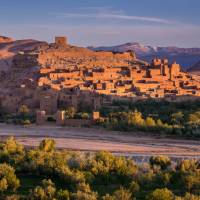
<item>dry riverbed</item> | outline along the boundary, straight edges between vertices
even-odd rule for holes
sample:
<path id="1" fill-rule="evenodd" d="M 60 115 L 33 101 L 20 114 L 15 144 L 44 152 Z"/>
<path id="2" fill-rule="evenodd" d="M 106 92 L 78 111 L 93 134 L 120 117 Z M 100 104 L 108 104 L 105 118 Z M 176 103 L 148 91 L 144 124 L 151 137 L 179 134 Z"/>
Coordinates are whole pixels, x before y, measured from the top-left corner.
<path id="1" fill-rule="evenodd" d="M 154 136 L 145 136 L 144 134 L 136 133 L 128 133 L 109 131 L 104 130 L 104 129 L 86 128 L 58 127 L 54 126 L 37 126 L 33 125 L 29 127 L 16 126 L 14 125 L 0 124 L 0 137 L 2 140 L 10 136 L 15 136 L 20 143 L 28 147 L 38 146 L 39 142 L 43 139 L 49 137 L 55 140 L 57 148 L 62 148 L 71 150 L 92 151 L 106 150 L 114 153 L 118 153 L 126 155 L 137 156 L 143 155 L 141 156 L 159 155 L 159 154 L 182 158 L 183 157 L 195 157 L 200 158 L 200 141 L 196 140 L 184 140 L 179 139 L 169 138 Z"/>

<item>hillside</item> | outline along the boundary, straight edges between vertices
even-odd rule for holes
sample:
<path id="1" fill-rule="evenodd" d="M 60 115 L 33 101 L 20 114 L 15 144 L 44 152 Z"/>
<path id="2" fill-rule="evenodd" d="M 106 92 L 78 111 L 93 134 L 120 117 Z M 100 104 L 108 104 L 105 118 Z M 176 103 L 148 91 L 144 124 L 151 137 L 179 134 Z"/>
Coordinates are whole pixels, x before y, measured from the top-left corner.
<path id="1" fill-rule="evenodd" d="M 121 52 L 125 52 L 129 50 L 130 50 L 134 51 L 139 58 L 142 59 L 147 60 L 145 61 L 150 62 L 153 58 L 157 57 L 162 58 L 168 58 L 170 62 L 176 61 L 185 69 L 190 68 L 188 67 L 192 66 L 200 60 L 200 48 L 189 48 L 169 47 L 158 47 L 146 46 L 139 43 L 134 42 L 132 43 L 126 43 L 121 45 L 104 47 L 106 46 L 98 47 L 87 47 L 90 49 L 97 51 L 104 51 Z"/>
<path id="2" fill-rule="evenodd" d="M 190 68 L 189 67 L 188 72 L 192 73 L 193 74 L 200 75 L 200 61 L 198 62 Z"/>
<path id="3" fill-rule="evenodd" d="M 37 47 L 41 46 L 41 45 L 46 43 L 35 40 L 30 39 L 24 40 L 15 40 L 4 36 L 0 36 L 0 71 L 8 71 L 11 67 L 14 56 L 18 54 L 21 51 L 33 50 Z"/>
<path id="4" fill-rule="evenodd" d="M 0 43 L 6 43 L 13 42 L 13 39 L 8 37 L 2 36 L 0 36 Z"/>

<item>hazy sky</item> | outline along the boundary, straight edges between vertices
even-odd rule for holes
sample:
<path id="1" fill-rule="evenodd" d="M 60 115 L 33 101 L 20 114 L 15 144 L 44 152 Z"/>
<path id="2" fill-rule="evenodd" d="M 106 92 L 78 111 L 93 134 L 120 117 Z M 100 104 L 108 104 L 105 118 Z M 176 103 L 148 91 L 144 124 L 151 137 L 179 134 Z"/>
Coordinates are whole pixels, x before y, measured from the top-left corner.
<path id="1" fill-rule="evenodd" d="M 200 47 L 200 0 L 0 0 L 0 35 L 6 35 L 17 39 L 26 38 L 31 38 L 49 41 L 53 41 L 55 35 L 67 35 L 70 43 L 83 46 L 96 45 L 113 45 L 128 42 L 140 42 L 146 45 L 163 46 Z"/>

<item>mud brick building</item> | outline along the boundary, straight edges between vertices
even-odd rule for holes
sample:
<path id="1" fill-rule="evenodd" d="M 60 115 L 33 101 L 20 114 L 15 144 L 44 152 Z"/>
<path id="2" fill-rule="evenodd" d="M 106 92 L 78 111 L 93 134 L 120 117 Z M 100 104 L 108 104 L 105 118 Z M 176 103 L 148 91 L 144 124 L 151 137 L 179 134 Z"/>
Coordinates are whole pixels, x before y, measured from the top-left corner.
<path id="1" fill-rule="evenodd" d="M 196 97 L 200 97 L 200 80 L 199 76 L 192 75 L 181 70 L 181 66 L 176 63 L 169 63 L 167 59 L 154 58 L 150 64 L 137 58 L 134 52 L 117 53 L 107 52 L 96 52 L 88 49 L 69 45 L 66 37 L 56 37 L 54 43 L 42 45 L 32 51 L 28 50 L 20 53 L 13 58 L 13 71 L 16 73 L 10 73 L 5 76 L 9 81 L 5 87 L 0 89 L 1 93 L 0 98 L 0 104 L 11 112 L 15 112 L 20 105 L 25 104 L 34 109 L 39 109 L 45 112 L 47 115 L 56 113 L 59 108 L 65 108 L 69 106 L 73 106 L 78 109 L 77 107 L 89 105 L 94 111 L 99 109 L 103 105 L 107 105 L 115 99 L 126 98 L 132 100 L 147 98 L 176 98 L 180 97 L 184 100 L 189 96 Z"/>

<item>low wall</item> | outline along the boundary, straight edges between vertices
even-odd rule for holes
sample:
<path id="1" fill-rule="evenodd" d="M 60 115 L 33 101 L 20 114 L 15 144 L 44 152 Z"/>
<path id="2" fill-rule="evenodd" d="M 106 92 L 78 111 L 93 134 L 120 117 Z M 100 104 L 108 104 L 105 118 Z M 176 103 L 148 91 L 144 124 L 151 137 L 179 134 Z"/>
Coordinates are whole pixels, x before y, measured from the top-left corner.
<path id="1" fill-rule="evenodd" d="M 69 126 L 81 127 L 84 126 L 89 126 L 93 124 L 93 121 L 92 120 L 80 119 L 65 119 L 64 125 Z"/>

